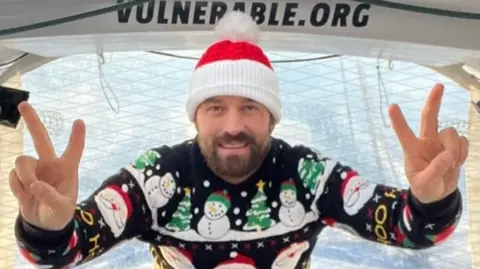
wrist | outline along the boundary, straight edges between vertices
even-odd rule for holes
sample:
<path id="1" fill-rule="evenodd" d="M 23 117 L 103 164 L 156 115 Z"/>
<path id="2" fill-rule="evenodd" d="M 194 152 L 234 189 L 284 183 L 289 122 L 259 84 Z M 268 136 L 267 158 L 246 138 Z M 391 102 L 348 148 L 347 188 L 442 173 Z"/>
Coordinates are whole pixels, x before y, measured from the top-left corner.
<path id="1" fill-rule="evenodd" d="M 461 203 L 461 196 L 460 192 L 457 187 L 456 190 L 441 200 L 433 202 L 428 203 L 424 203 L 417 199 L 409 189 L 408 196 L 408 203 L 415 214 L 422 219 L 426 221 L 433 222 L 443 219 L 451 215 L 455 215 L 458 210 Z"/>

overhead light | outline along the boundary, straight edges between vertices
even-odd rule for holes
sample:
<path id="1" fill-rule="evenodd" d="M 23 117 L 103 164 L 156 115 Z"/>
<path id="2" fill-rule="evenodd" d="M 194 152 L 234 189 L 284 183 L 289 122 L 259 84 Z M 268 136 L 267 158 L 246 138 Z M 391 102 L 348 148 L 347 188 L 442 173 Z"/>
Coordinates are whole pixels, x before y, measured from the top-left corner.
<path id="1" fill-rule="evenodd" d="M 29 100 L 29 92 L 17 89 L 1 86 L 0 87 L 0 125 L 15 129 L 20 121 L 21 116 L 18 110 L 18 106 L 21 102 Z"/>

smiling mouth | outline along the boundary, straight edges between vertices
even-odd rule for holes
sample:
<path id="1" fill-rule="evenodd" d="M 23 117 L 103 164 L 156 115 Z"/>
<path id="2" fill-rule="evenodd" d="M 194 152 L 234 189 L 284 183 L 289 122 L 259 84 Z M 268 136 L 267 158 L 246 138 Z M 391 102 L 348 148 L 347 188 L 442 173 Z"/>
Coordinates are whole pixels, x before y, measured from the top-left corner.
<path id="1" fill-rule="evenodd" d="M 226 144 L 219 143 L 221 144 L 219 144 L 220 148 L 227 149 L 240 149 L 244 148 L 248 146 L 248 143 L 244 142 L 246 143 L 242 143 Z"/>

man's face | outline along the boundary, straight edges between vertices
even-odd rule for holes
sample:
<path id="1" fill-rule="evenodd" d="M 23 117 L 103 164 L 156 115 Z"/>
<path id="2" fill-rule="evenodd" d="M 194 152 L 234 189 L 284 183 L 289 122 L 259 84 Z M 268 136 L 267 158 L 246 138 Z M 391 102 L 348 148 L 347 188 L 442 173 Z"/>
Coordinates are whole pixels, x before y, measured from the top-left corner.
<path id="1" fill-rule="evenodd" d="M 196 126 L 198 134 L 198 140 L 201 151 L 205 158 L 209 167 L 218 174 L 223 176 L 240 180 L 249 175 L 260 166 L 269 149 L 270 136 L 273 128 L 271 115 L 267 109 L 260 103 L 240 97 L 226 96 L 218 96 L 220 97 L 211 98 L 202 103 L 197 110 L 196 119 Z"/>

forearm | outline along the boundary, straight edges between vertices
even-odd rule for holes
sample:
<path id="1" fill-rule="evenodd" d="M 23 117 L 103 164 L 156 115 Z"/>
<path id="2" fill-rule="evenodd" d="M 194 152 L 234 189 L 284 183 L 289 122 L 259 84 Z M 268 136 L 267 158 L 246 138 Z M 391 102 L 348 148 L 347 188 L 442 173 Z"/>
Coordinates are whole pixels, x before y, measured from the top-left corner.
<path id="1" fill-rule="evenodd" d="M 78 205 L 71 223 L 61 231 L 46 231 L 25 223 L 19 216 L 15 227 L 17 240 L 22 254 L 28 261 L 37 265 L 51 265 L 55 268 L 67 265 L 74 265 L 79 262 L 84 263 L 98 256 L 120 242 L 135 237 L 147 229 L 151 224 L 151 215 L 140 186 L 135 178 L 123 168 L 121 172 L 107 179 L 99 189 L 90 197 Z"/>
<path id="2" fill-rule="evenodd" d="M 36 265 L 62 266 L 76 263 L 84 258 L 82 250 L 83 240 L 78 240 L 84 237 L 75 216 L 72 220 L 62 231 L 47 231 L 29 224 L 19 215 L 15 225 L 15 232 L 21 255 L 29 262 Z"/>
<path id="3" fill-rule="evenodd" d="M 462 211 L 460 192 L 457 191 L 443 200 L 433 204 L 423 205 L 410 194 L 409 190 L 404 190 L 382 185 L 372 184 L 362 178 L 348 166 L 337 165 L 327 182 L 328 193 L 318 201 L 318 208 L 324 208 L 324 223 L 342 228 L 354 233 L 366 239 L 390 245 L 408 248 L 419 249 L 431 247 L 441 242 L 450 236 L 458 223 Z"/>
<path id="4" fill-rule="evenodd" d="M 456 227 L 462 211 L 460 195 L 458 191 L 442 201 L 428 205 L 423 205 L 410 194 L 408 190 L 402 190 L 382 185 L 377 185 L 370 201 L 366 203 L 364 208 L 357 213 L 352 215 L 339 213 L 334 213 L 330 223 L 339 223 L 331 226 L 342 228 L 349 227 L 353 229 L 357 235 L 366 239 L 389 245 L 415 249 L 421 249 L 431 247 L 441 242 L 450 236 Z"/>

